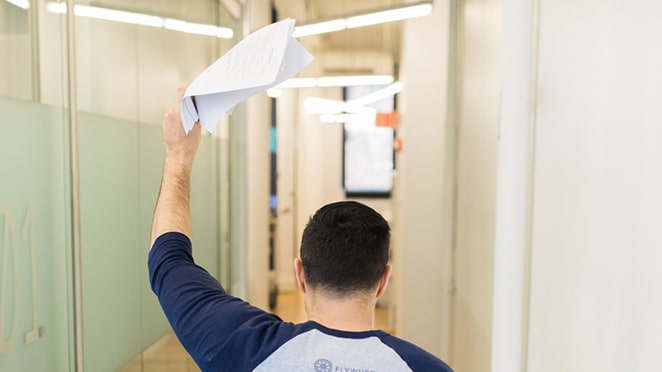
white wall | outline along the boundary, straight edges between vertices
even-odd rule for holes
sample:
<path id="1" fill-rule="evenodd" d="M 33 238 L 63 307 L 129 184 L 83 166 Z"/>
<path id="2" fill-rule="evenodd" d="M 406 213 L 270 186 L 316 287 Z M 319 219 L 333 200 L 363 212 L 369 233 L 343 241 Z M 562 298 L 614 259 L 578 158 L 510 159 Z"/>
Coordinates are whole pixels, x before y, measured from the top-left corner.
<path id="1" fill-rule="evenodd" d="M 246 179 L 247 187 L 246 244 L 243 248 L 247 250 L 247 257 L 248 301 L 255 306 L 268 309 L 268 302 L 269 279 L 268 277 L 269 239 L 268 234 L 269 228 L 270 141 L 271 103 L 268 97 L 264 94 L 259 94 L 249 99 L 246 103 Z M 247 4 L 250 33 L 272 22 L 271 21 L 271 7 L 268 0 L 253 0 Z"/>
<path id="2" fill-rule="evenodd" d="M 295 132 L 298 109 L 299 91 L 295 89 L 285 89 L 281 97 L 277 99 L 277 199 L 278 203 L 275 254 L 275 267 L 278 290 L 282 292 L 296 290 L 296 286 L 293 268 L 293 261 L 298 254 L 299 238 L 295 233 L 296 207 L 295 176 Z"/>
<path id="3" fill-rule="evenodd" d="M 284 90 L 283 96 L 277 99 L 278 167 L 278 217 L 276 253 L 276 280 L 280 292 L 296 290 L 296 286 L 292 263 L 298 252 L 302 233 L 309 218 L 318 209 L 325 204 L 344 199 L 344 192 L 342 188 L 342 125 L 321 123 L 318 115 L 307 114 L 305 110 L 305 98 L 311 96 L 337 100 L 341 99 L 341 88 L 305 88 L 301 89 Z"/>
<path id="4" fill-rule="evenodd" d="M 528 300 L 526 287 L 529 250 L 531 177 L 532 107 L 532 90 L 535 73 L 532 58 L 534 48 L 534 3 L 529 0 L 503 0 L 502 44 L 501 63 L 502 84 L 500 102 L 500 117 L 498 138 L 498 163 L 495 228 L 491 364 L 491 372 L 516 372 L 522 369 L 523 350 L 526 316 L 524 303 Z"/>
<path id="5" fill-rule="evenodd" d="M 321 123 L 318 115 L 307 114 L 305 110 L 305 98 L 312 97 L 341 100 L 342 88 L 307 88 L 298 89 L 284 90 L 283 95 L 277 100 L 278 140 L 278 221 L 276 253 L 276 278 L 280 291 L 296 290 L 295 281 L 292 263 L 299 251 L 301 236 L 310 216 L 318 209 L 328 203 L 345 199 L 344 191 L 342 187 L 342 167 L 343 129 L 342 124 Z M 388 220 L 392 221 L 391 199 L 366 199 L 360 201 L 376 210 Z"/>
<path id="6" fill-rule="evenodd" d="M 458 58 L 457 123 L 458 137 L 456 193 L 455 288 L 453 311 L 452 365 L 457 371 L 476 372 L 488 371 L 490 367 L 492 322 L 492 290 L 495 231 L 497 155 L 501 87 L 501 1 L 468 0 L 460 4 L 458 22 L 459 32 Z"/>
<path id="7" fill-rule="evenodd" d="M 436 1 L 432 14 L 426 17 L 405 21 L 400 78 L 406 86 L 398 101 L 401 119 L 397 134 L 402 138 L 403 148 L 397 159 L 398 175 L 396 180 L 394 200 L 394 271 L 393 278 L 397 334 L 446 359 L 450 353 L 449 337 L 450 331 L 451 246 L 450 217 L 451 204 L 444 176 L 453 163 L 452 154 L 447 154 L 448 142 L 453 140 L 447 137 L 447 93 L 449 32 L 450 10 L 448 1 Z"/>
<path id="8" fill-rule="evenodd" d="M 322 206 L 328 203 L 344 199 L 344 192 L 342 188 L 342 141 L 343 131 L 342 124 L 332 123 L 321 123 L 318 115 L 309 114 L 305 112 L 305 98 L 310 96 L 336 100 L 342 100 L 342 88 L 306 88 L 300 90 L 299 99 L 299 111 L 298 126 L 295 133 L 296 139 L 296 150 L 295 154 L 297 165 L 296 185 L 297 205 L 297 229 L 296 240 L 300 239 L 303 229 L 314 212 Z"/>
<path id="9" fill-rule="evenodd" d="M 527 370 L 532 371 L 662 371 L 662 269 L 662 192 L 662 113 L 660 109 L 662 78 L 662 50 L 659 46 L 662 35 L 662 3 L 654 1 L 612 1 L 595 6 L 594 1 L 541 1 L 538 67 L 535 168 L 531 296 Z"/>
<path id="10" fill-rule="evenodd" d="M 658 225 L 662 214 L 662 167 L 657 159 L 662 158 L 662 113 L 659 109 L 662 54 L 655 46 L 662 35 L 662 4 L 651 2 L 610 2 L 597 7 L 591 1 L 475 1 L 461 3 L 460 12 L 458 104 L 459 129 L 455 314 L 452 365 L 459 371 L 480 371 L 496 371 L 652 371 L 662 369 L 659 354 L 662 344 L 662 238 Z M 498 180 L 498 206 L 495 210 L 495 173 Z M 529 147 L 529 132 L 533 127 L 534 143 Z M 531 226 L 531 243 L 527 244 L 527 227 Z M 532 174 L 527 165 L 532 158 Z"/>

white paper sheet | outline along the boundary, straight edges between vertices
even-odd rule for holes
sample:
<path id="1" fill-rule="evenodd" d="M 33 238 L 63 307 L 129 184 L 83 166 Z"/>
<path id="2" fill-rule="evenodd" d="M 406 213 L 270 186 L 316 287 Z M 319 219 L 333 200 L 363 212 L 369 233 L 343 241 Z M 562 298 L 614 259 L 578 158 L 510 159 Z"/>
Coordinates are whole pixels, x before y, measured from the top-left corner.
<path id="1" fill-rule="evenodd" d="M 234 106 L 253 95 L 270 88 L 293 76 L 310 63 L 314 59 L 300 43 L 291 37 L 295 21 L 288 19 L 269 25 L 249 35 L 201 73 L 188 87 L 183 98 L 181 113 L 183 124 L 187 134 L 198 120 L 208 132 L 213 132 L 222 115 L 231 112 Z"/>

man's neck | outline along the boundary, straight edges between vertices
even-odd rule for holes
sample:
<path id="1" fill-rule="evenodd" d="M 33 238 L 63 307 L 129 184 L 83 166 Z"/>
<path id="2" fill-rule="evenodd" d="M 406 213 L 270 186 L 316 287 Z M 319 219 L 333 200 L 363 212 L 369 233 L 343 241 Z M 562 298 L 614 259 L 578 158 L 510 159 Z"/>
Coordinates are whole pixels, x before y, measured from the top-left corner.
<path id="1" fill-rule="evenodd" d="M 350 331 L 354 332 L 374 330 L 375 301 L 362 296 L 357 296 L 346 298 L 339 298 L 332 296 L 326 296 L 320 293 L 309 293 L 306 294 L 305 301 L 306 308 L 308 315 L 308 319 L 316 322 L 328 328 L 345 331 Z"/>

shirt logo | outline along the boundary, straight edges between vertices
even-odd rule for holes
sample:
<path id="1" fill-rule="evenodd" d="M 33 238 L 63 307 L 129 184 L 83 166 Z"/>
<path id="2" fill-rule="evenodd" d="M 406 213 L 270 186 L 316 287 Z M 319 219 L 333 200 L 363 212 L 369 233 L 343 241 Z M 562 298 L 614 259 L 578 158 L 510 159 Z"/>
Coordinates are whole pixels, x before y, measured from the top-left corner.
<path id="1" fill-rule="evenodd" d="M 319 360 L 315 361 L 314 366 L 316 372 L 332 372 L 332 364 L 329 360 L 323 359 L 317 359 Z"/>

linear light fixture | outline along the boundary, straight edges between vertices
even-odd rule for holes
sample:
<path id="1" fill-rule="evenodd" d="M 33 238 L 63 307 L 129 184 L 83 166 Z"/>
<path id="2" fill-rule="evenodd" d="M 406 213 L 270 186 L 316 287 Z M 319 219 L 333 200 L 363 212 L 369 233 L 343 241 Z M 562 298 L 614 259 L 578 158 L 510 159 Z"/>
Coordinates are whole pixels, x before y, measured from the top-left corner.
<path id="1" fill-rule="evenodd" d="M 317 79 L 317 85 L 321 87 L 340 86 L 354 86 L 377 85 L 385 85 L 393 82 L 393 76 L 387 75 L 363 75 L 361 76 L 337 76 L 321 77 Z"/>
<path id="2" fill-rule="evenodd" d="M 15 6 L 25 10 L 29 9 L 30 5 L 30 4 L 29 0 L 4 0 L 7 2 Z"/>
<path id="3" fill-rule="evenodd" d="M 308 97 L 305 102 L 306 112 L 310 114 L 319 114 L 321 123 L 341 123 L 363 125 L 374 126 L 377 116 L 377 109 L 365 105 L 367 105 L 396 94 L 400 92 L 403 88 L 403 84 L 398 81 L 385 88 L 350 101 L 341 101 L 331 100 L 313 97 Z"/>
<path id="4" fill-rule="evenodd" d="M 47 10 L 52 13 L 57 14 L 65 14 L 67 10 L 67 8 L 66 3 L 52 2 L 48 2 L 46 5 Z"/>
<path id="5" fill-rule="evenodd" d="M 426 4 L 422 4 L 401 8 L 392 9 L 368 14 L 350 17 L 346 19 L 346 28 L 356 28 L 378 24 L 398 21 L 427 15 L 431 13 L 432 9 L 432 5 L 428 3 Z"/>
<path id="6" fill-rule="evenodd" d="M 331 100 L 314 97 L 307 97 L 305 103 L 306 112 L 310 114 L 335 114 L 346 113 L 370 115 L 375 116 L 377 112 L 376 108 L 357 105 L 342 101 Z"/>
<path id="7" fill-rule="evenodd" d="M 388 9 L 369 13 L 356 15 L 345 18 L 331 20 L 313 23 L 296 27 L 292 37 L 301 37 L 343 30 L 345 29 L 361 27 L 378 24 L 398 21 L 427 15 L 431 13 L 432 9 L 431 1 L 425 1 L 420 3 L 409 5 L 404 7 Z"/>
<path id="8" fill-rule="evenodd" d="M 320 87 L 341 87 L 352 86 L 375 85 L 387 85 L 393 82 L 393 76 L 389 75 L 352 75 L 348 76 L 333 76 L 314 78 L 293 78 L 286 80 L 274 87 L 275 89 L 292 88 L 302 88 L 319 86 Z"/>
<path id="9" fill-rule="evenodd" d="M 186 33 L 220 37 L 221 38 L 231 39 L 233 35 L 232 29 L 220 27 L 212 25 L 188 22 L 175 19 L 166 18 L 163 27 L 170 30 L 180 31 Z"/>
<path id="10" fill-rule="evenodd" d="M 290 78 L 281 83 L 276 86 L 276 88 L 296 88 L 313 87 L 317 85 L 317 78 Z"/>
<path id="11" fill-rule="evenodd" d="M 295 27 L 295 29 L 292 35 L 295 38 L 307 36 L 332 32 L 343 30 L 346 28 L 346 23 L 344 19 L 337 19 Z"/>
<path id="12" fill-rule="evenodd" d="M 293 78 L 286 80 L 274 87 L 275 89 L 294 88 L 302 88 L 319 86 L 320 87 L 340 87 L 351 86 L 374 85 L 387 85 L 393 82 L 393 76 L 389 75 L 352 75 L 348 76 L 333 76 L 314 78 Z"/>
<path id="13" fill-rule="evenodd" d="M 277 98 L 281 97 L 283 92 L 282 89 L 274 88 L 270 88 L 269 90 L 268 88 L 266 92 L 267 96 L 268 96 L 272 98 Z"/>
<path id="14" fill-rule="evenodd" d="M 384 88 L 364 96 L 348 101 L 347 104 L 351 106 L 365 106 L 379 101 L 383 99 L 394 95 L 398 93 L 403 89 L 404 85 L 400 82 L 396 82 Z"/>
<path id="15" fill-rule="evenodd" d="M 364 114 L 325 114 L 320 116 L 320 121 L 323 123 L 346 123 L 351 124 L 370 125 L 374 125 L 376 119 L 376 115 Z"/>
<path id="16" fill-rule="evenodd" d="M 161 28 L 193 34 L 197 34 L 229 39 L 233 38 L 233 33 L 232 29 L 205 24 L 193 23 L 175 19 L 158 17 L 153 15 L 123 11 L 105 8 L 82 5 L 77 4 L 74 8 L 74 14 L 78 16 L 138 25 Z M 48 2 L 46 6 L 49 12 L 57 14 L 63 14 L 67 12 L 66 3 Z"/>
<path id="17" fill-rule="evenodd" d="M 78 16 L 124 23 L 140 25 L 152 27 L 163 27 L 164 23 L 163 18 L 151 15 L 123 11 L 77 4 L 74 7 L 74 14 Z"/>

